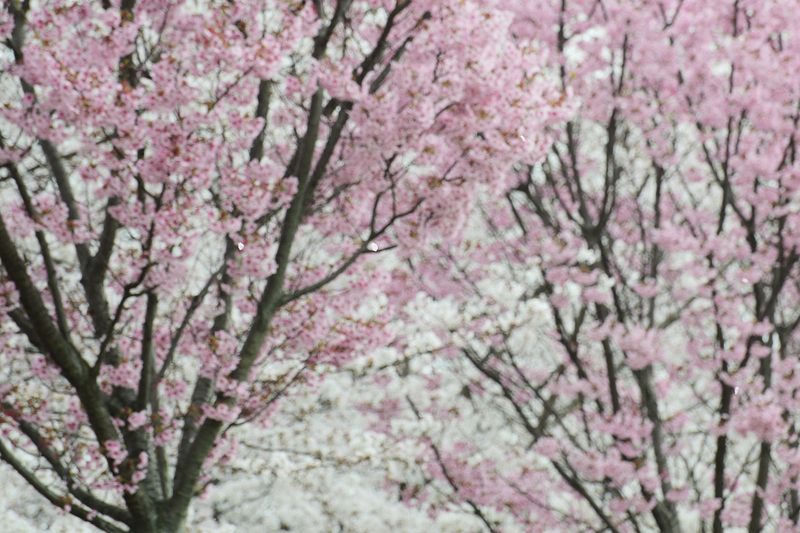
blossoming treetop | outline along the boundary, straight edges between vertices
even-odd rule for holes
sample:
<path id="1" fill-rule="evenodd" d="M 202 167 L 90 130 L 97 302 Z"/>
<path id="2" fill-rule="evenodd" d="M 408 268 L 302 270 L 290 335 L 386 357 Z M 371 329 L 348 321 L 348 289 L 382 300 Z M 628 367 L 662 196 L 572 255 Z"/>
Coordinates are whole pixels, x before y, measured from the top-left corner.
<path id="1" fill-rule="evenodd" d="M 11 0 L 0 16 L 0 36 L 3 40 L 0 148 L 2 213 L 0 220 L 2 386 L 0 456 L 46 499 L 105 531 L 179 531 L 191 500 L 214 477 L 214 464 L 233 452 L 232 428 L 265 420 L 288 389 L 310 385 L 328 368 L 334 368 L 359 351 L 386 343 L 386 300 L 379 296 L 392 277 L 366 256 L 424 245 L 427 239 L 456 239 L 477 186 L 506 186 L 512 161 L 534 161 L 543 151 L 542 127 L 559 116 L 561 97 L 538 71 L 539 55 L 508 31 L 513 18 L 492 1 L 233 1 L 132 0 L 89 2 Z"/>

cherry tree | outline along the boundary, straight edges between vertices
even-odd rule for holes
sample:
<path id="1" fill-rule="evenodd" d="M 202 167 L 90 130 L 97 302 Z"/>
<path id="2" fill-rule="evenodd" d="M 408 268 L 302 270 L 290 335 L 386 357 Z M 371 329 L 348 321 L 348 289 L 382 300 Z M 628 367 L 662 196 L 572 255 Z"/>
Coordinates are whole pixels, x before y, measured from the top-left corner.
<path id="1" fill-rule="evenodd" d="M 456 239 L 481 184 L 507 185 L 512 162 L 534 162 L 545 148 L 543 129 L 563 114 L 561 89 L 542 73 L 539 51 L 509 31 L 514 16 L 500 3 L 469 1 L 103 0 L 97 2 L 10 0 L 0 15 L 2 54 L 0 259 L 2 274 L 0 457 L 46 500 L 105 531 L 180 531 L 190 505 L 235 454 L 238 427 L 269 427 L 281 399 L 312 386 L 355 356 L 391 343 L 394 273 L 375 257 L 425 247 L 431 239 Z"/>
<path id="2" fill-rule="evenodd" d="M 518 14 L 512 31 L 535 38 L 558 64 L 563 93 L 578 102 L 575 118 L 553 130 L 556 138 L 543 162 L 518 166 L 518 180 L 500 197 L 486 194 L 465 242 L 436 242 L 438 252 L 410 258 L 409 282 L 426 293 L 411 300 L 406 314 L 418 328 L 403 340 L 408 359 L 406 383 L 373 403 L 378 412 L 409 421 L 420 419 L 420 428 L 406 433 L 427 456 L 429 471 L 407 490 L 408 501 L 437 510 L 456 506 L 474 514 L 476 526 L 491 530 L 682 531 L 795 531 L 800 525 L 798 425 L 798 271 L 800 163 L 796 155 L 800 105 L 798 24 L 790 1 L 653 1 L 561 0 L 507 3 Z"/>

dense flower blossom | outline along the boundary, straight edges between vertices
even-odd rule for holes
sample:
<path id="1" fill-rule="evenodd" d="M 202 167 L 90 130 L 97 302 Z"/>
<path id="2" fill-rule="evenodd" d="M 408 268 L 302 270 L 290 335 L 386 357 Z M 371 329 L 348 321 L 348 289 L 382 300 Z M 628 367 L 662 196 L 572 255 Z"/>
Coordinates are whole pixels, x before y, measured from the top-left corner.
<path id="1" fill-rule="evenodd" d="M 563 90 L 580 104 L 573 119 L 551 130 L 556 138 L 543 162 L 518 166 L 518 175 L 501 197 L 486 194 L 461 243 L 447 242 L 409 259 L 409 283 L 429 296 L 415 296 L 406 309 L 409 322 L 418 326 L 396 341 L 410 360 L 404 384 L 390 393 L 408 401 L 404 417 L 425 429 L 389 431 L 428 448 L 428 463 L 452 474 L 418 484 L 414 504 L 436 511 L 457 508 L 475 515 L 476 528 L 500 531 L 728 531 L 795 531 L 800 521 L 797 466 L 798 342 L 800 161 L 797 157 L 800 88 L 794 75 L 800 65 L 800 31 L 791 1 L 654 1 L 534 0 L 502 3 L 516 14 L 511 33 L 534 39 L 557 65 Z M 476 495 L 461 472 L 477 472 L 493 488 Z M 508 496 L 509 489 L 529 497 L 524 504 Z M 540 469 L 534 485 L 527 475 L 531 467 Z M 439 385 L 420 393 L 432 379 Z"/>
<path id="2" fill-rule="evenodd" d="M 434 242 L 459 238 L 481 188 L 505 188 L 514 180 L 513 163 L 537 161 L 546 147 L 546 127 L 560 119 L 568 108 L 561 87 L 541 69 L 545 58 L 535 46 L 512 35 L 513 14 L 495 2 L 468 1 L 106 0 L 95 2 L 9 0 L 0 14 L 0 86 L 0 149 L 2 214 L 0 220 L 2 382 L 10 385 L 2 396 L 0 456 L 52 503 L 104 530 L 177 531 L 183 527 L 191 500 L 208 486 L 235 451 L 235 427 L 268 422 L 285 396 L 319 385 L 325 373 L 341 368 L 359 354 L 389 345 L 398 271 L 379 259 L 394 249 L 401 259 Z"/>

